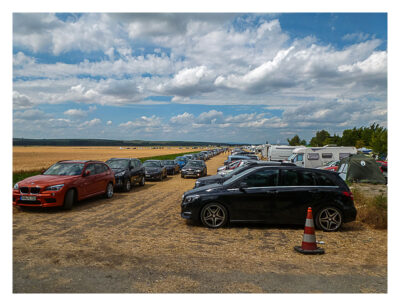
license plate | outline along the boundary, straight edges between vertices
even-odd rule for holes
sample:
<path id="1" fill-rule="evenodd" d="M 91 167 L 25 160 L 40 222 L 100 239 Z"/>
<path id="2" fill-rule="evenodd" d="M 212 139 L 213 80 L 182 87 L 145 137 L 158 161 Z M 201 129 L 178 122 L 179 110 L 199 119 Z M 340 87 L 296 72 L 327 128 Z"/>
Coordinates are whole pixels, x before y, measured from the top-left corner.
<path id="1" fill-rule="evenodd" d="M 36 196 L 22 196 L 21 195 L 20 200 L 25 201 L 23 200 L 28 201 L 36 201 Z"/>

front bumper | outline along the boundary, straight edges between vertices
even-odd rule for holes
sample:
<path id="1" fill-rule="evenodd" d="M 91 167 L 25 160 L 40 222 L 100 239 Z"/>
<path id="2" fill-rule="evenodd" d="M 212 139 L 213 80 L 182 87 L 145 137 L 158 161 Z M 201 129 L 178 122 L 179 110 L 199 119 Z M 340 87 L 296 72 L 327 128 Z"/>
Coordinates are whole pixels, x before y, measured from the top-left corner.
<path id="1" fill-rule="evenodd" d="M 64 192 L 59 191 L 57 192 L 50 192 L 35 194 L 22 194 L 18 191 L 13 191 L 13 206 L 40 207 L 50 207 L 63 206 L 64 200 Z M 28 199 L 30 200 L 23 199 L 23 197 L 34 197 L 34 199 Z"/>
<path id="2" fill-rule="evenodd" d="M 161 175 L 162 177 L 162 173 L 158 172 L 159 173 L 146 173 L 145 176 L 146 180 L 159 179 L 160 177 Z"/>
<path id="3" fill-rule="evenodd" d="M 191 220 L 198 221 L 200 220 L 200 206 L 202 205 L 194 205 L 197 201 L 191 203 L 185 204 L 182 201 L 181 208 L 181 217 L 187 220 Z"/>
<path id="4" fill-rule="evenodd" d="M 180 173 L 186 177 L 200 177 L 202 174 L 202 172 L 182 172 Z"/>

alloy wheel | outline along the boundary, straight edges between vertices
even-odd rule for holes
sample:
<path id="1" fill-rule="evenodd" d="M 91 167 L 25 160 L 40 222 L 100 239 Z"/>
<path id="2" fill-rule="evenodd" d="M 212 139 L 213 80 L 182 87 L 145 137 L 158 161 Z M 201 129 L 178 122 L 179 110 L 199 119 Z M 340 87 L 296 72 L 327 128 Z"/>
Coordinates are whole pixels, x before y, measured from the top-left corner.
<path id="1" fill-rule="evenodd" d="M 111 198 L 113 195 L 113 186 L 110 182 L 107 186 L 106 192 L 106 196 L 107 198 Z"/>
<path id="2" fill-rule="evenodd" d="M 212 204 L 208 205 L 203 208 L 201 217 L 203 224 L 209 227 L 214 228 L 222 227 L 226 222 L 227 220 L 227 214 L 226 210 L 222 205 L 218 204 Z"/>
<path id="3" fill-rule="evenodd" d="M 333 207 L 329 207 L 322 210 L 318 215 L 318 223 L 321 229 L 325 231 L 336 231 L 342 224 L 342 216 L 341 212 L 337 209 Z"/>

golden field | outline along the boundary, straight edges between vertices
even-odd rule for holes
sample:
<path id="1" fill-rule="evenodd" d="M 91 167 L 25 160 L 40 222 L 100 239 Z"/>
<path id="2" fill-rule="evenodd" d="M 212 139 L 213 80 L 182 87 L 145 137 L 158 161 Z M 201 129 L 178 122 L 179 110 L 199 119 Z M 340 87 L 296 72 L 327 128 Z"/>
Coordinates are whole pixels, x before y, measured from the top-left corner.
<path id="1" fill-rule="evenodd" d="M 125 157 L 138 158 L 189 152 L 200 150 L 187 147 L 164 147 L 161 149 L 153 149 L 150 147 L 130 147 L 130 149 L 122 149 L 118 146 L 112 147 L 109 146 L 105 147 L 69 147 L 47 146 L 13 146 L 13 171 L 24 171 L 35 170 L 43 168 L 47 168 L 56 162 L 62 160 L 96 160 L 105 161 L 111 157 L 121 158 Z"/>

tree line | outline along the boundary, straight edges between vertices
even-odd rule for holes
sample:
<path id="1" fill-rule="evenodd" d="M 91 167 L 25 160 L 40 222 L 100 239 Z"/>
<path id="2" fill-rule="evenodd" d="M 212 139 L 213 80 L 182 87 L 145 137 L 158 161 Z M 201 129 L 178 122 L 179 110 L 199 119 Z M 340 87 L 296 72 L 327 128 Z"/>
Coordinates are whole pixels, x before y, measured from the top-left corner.
<path id="1" fill-rule="evenodd" d="M 362 148 L 364 147 L 372 149 L 375 154 L 383 155 L 387 156 L 387 129 L 375 123 L 374 123 L 368 127 L 363 127 L 343 130 L 342 136 L 336 135 L 337 134 L 332 135 L 326 130 L 317 131 L 314 137 L 313 136 L 307 146 L 320 147 L 326 145 L 333 144 L 339 146 L 354 146 L 357 148 Z M 287 140 L 290 146 L 307 145 L 306 140 L 302 139 L 297 135 L 292 138 Z"/>

